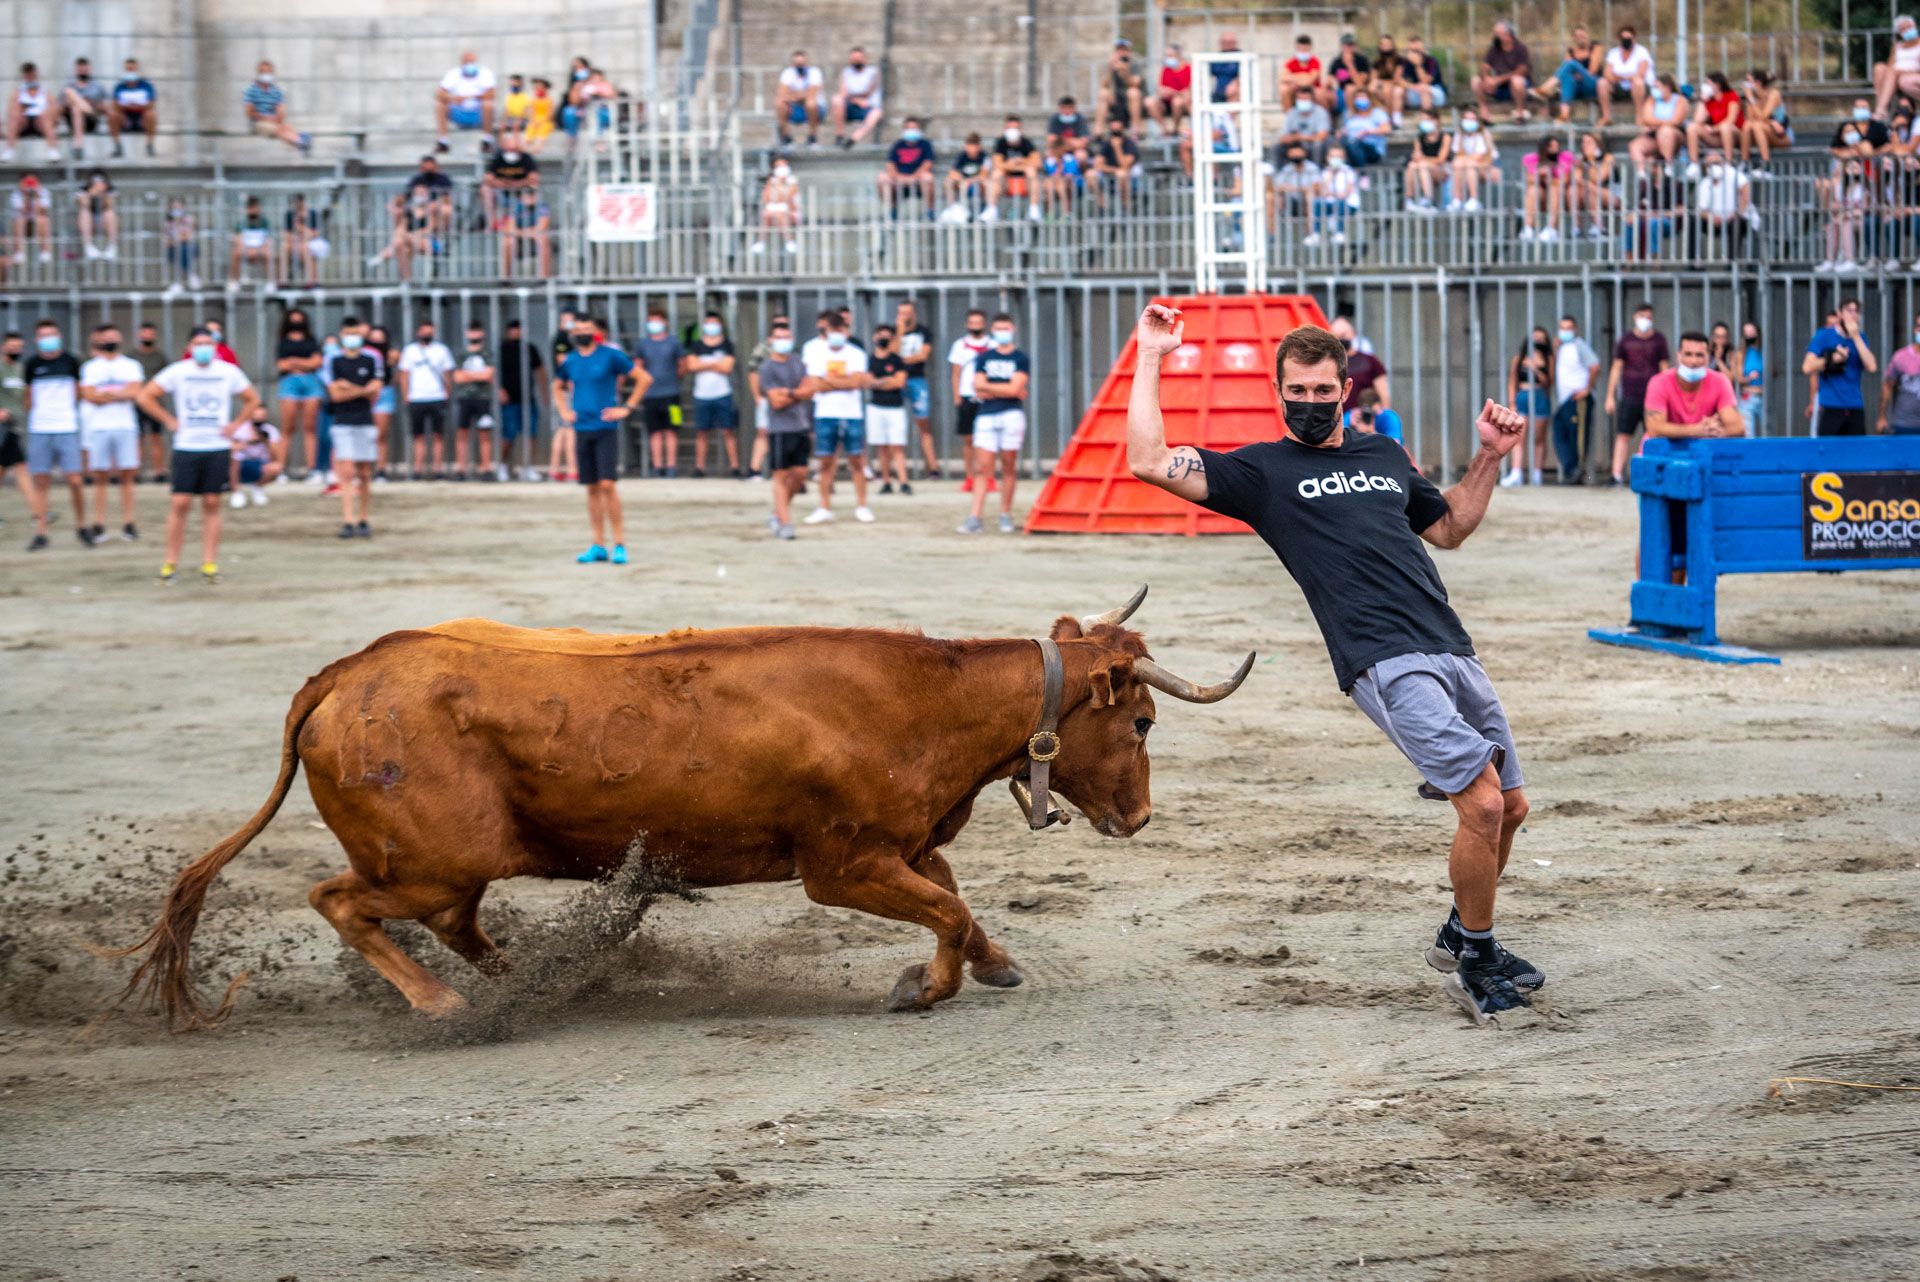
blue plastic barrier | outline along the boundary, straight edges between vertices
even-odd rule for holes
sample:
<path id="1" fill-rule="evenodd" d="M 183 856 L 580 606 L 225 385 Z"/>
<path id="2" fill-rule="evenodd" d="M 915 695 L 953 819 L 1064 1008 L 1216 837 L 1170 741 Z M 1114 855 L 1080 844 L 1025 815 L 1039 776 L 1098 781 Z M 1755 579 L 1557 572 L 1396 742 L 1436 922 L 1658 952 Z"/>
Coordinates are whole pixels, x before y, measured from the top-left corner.
<path id="1" fill-rule="evenodd" d="M 1593 640 L 1725 663 L 1779 663 L 1778 657 L 1720 643 L 1716 623 L 1716 581 L 1721 574 L 1920 568 L 1920 436 L 1789 439 L 1649 440 L 1632 469 L 1632 487 L 1639 496 L 1641 524 L 1639 579 L 1631 586 L 1629 628 L 1589 630 Z"/>

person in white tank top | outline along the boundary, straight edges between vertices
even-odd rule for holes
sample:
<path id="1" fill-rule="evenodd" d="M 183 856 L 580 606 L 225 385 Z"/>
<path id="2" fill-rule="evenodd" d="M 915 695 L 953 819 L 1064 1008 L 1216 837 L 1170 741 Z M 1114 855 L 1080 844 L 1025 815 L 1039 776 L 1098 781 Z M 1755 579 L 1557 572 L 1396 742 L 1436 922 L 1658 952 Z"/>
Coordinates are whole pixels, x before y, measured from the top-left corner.
<path id="1" fill-rule="evenodd" d="M 1912 15 L 1903 15 L 1895 20 L 1893 45 L 1888 60 L 1875 66 L 1873 76 L 1876 95 L 1876 114 L 1884 117 L 1895 94 L 1920 101 L 1920 25 Z"/>

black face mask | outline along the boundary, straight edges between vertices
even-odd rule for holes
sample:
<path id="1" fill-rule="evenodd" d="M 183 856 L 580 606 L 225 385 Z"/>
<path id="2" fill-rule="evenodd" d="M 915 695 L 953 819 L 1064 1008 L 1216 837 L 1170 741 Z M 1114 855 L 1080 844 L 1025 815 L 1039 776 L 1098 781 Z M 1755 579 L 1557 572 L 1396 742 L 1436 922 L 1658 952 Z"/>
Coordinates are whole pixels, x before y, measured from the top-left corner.
<path id="1" fill-rule="evenodd" d="M 984 332 L 984 327 L 977 327 L 969 326 L 966 331 L 970 336 L 977 337 L 981 336 Z"/>
<path id="2" fill-rule="evenodd" d="M 115 341 L 103 341 L 96 344 L 97 349 L 105 353 L 111 354 L 117 352 L 120 346 L 119 342 Z"/>
<path id="3" fill-rule="evenodd" d="M 1328 439 L 1340 422 L 1341 401 L 1312 402 L 1283 400 L 1284 417 L 1290 435 L 1305 445 L 1318 446 Z"/>
<path id="4" fill-rule="evenodd" d="M 583 351 L 591 349 L 596 343 L 595 337 L 588 335 L 574 335 L 571 340 L 573 347 Z"/>

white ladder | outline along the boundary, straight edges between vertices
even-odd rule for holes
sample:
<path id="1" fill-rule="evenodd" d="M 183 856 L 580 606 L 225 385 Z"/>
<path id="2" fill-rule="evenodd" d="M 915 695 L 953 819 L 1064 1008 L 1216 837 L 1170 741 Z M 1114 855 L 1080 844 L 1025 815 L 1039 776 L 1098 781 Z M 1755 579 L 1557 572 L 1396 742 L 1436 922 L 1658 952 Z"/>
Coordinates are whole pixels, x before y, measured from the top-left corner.
<path id="1" fill-rule="evenodd" d="M 1254 54 L 1214 52 L 1194 57 L 1193 114 L 1195 249 L 1194 262 L 1197 294 L 1221 293 L 1224 267 L 1227 282 L 1238 282 L 1247 293 L 1263 292 L 1266 285 L 1266 215 L 1267 181 L 1262 164 L 1259 64 Z M 1228 63 L 1237 68 L 1238 98 L 1228 102 L 1212 102 L 1213 68 Z"/>

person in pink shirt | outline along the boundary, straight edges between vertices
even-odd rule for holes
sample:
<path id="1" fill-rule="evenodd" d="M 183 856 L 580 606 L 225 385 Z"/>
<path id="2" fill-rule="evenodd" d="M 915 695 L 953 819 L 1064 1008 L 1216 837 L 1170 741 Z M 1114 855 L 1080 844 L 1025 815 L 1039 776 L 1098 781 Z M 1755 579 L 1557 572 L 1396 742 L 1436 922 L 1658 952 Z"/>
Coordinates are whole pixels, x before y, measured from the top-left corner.
<path id="1" fill-rule="evenodd" d="M 1566 197 L 1568 183 L 1577 165 L 1575 157 L 1565 150 L 1559 135 L 1549 134 L 1543 138 L 1536 152 L 1526 154 L 1522 159 L 1525 183 L 1521 240 L 1548 242 L 1558 239 L 1558 222 Z M 1536 233 L 1536 221 L 1544 208 L 1546 225 Z"/>
<path id="2" fill-rule="evenodd" d="M 1706 334 L 1691 330 L 1680 337 L 1676 365 L 1653 376 L 1647 388 L 1644 410 L 1647 437 L 1670 438 L 1720 438 L 1745 436 L 1745 428 L 1732 385 L 1725 375 L 1709 367 L 1710 342 Z"/>

